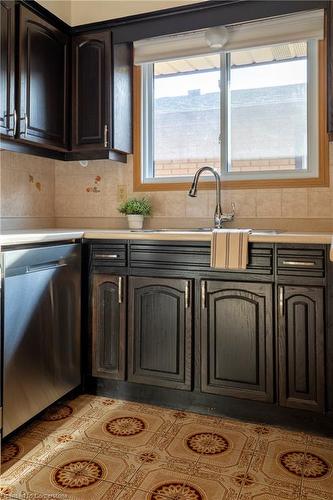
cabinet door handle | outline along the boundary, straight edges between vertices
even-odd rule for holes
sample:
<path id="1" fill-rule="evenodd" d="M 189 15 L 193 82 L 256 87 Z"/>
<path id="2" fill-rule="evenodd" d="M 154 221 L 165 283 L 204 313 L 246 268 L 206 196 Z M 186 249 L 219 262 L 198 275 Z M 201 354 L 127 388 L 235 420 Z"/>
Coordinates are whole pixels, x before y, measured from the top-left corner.
<path id="1" fill-rule="evenodd" d="M 119 277 L 118 280 L 118 302 L 120 305 L 123 301 L 123 277 Z"/>
<path id="2" fill-rule="evenodd" d="M 206 307 L 206 281 L 202 281 L 201 286 L 201 303 L 202 309 L 205 309 Z"/>
<path id="3" fill-rule="evenodd" d="M 99 259 L 118 259 L 119 255 L 117 254 L 96 254 L 95 253 L 94 258 Z"/>
<path id="4" fill-rule="evenodd" d="M 190 285 L 189 281 L 187 281 L 185 287 L 185 308 L 189 308 L 190 306 Z"/>
<path id="5" fill-rule="evenodd" d="M 279 313 L 282 318 L 284 315 L 284 288 L 283 286 L 279 286 L 278 290 L 278 294 L 279 298 L 278 297 L 279 303 Z"/>
<path id="6" fill-rule="evenodd" d="M 315 262 L 311 261 L 283 261 L 282 264 L 288 266 L 296 266 L 307 267 L 311 267 L 315 266 Z"/>
<path id="7" fill-rule="evenodd" d="M 24 135 L 25 139 L 27 136 L 28 121 L 28 117 L 26 113 L 25 113 L 23 117 L 19 119 L 21 120 L 19 121 L 24 121 L 24 131 L 20 132 L 21 135 Z"/>
<path id="8" fill-rule="evenodd" d="M 4 117 L 13 117 L 13 128 L 7 128 L 7 132 L 13 132 L 13 136 L 15 137 L 16 136 L 17 126 L 17 113 L 15 108 L 13 111 L 13 113 L 9 114 L 5 114 Z"/>
<path id="9" fill-rule="evenodd" d="M 109 125 L 105 124 L 104 129 L 104 147 L 107 148 L 108 146 L 108 126 Z"/>

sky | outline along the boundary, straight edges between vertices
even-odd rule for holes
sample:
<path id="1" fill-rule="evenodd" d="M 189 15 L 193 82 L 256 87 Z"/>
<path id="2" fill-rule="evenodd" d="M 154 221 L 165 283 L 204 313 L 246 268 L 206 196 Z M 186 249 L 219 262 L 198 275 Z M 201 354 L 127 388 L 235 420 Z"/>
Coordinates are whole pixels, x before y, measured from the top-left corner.
<path id="1" fill-rule="evenodd" d="M 307 79 L 307 63 L 305 58 L 304 59 L 275 63 L 266 65 L 251 66 L 239 68 L 233 68 L 231 72 L 231 90 L 236 90 L 267 87 L 272 86 L 278 86 L 290 84 L 306 83 Z M 200 89 L 202 94 L 210 93 L 219 91 L 219 85 L 220 73 L 218 70 L 209 72 L 186 75 L 178 75 L 161 78 L 160 77 L 155 80 L 155 98 L 187 95 L 189 90 L 193 90 Z"/>

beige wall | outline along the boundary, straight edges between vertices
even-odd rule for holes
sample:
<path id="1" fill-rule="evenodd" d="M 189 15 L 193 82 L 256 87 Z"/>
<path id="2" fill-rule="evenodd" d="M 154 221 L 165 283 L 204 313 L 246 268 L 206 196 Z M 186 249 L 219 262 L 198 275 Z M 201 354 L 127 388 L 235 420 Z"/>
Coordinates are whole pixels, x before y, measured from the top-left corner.
<path id="1" fill-rule="evenodd" d="M 130 157 L 127 166 L 107 161 L 91 161 L 86 169 L 75 162 L 67 164 L 55 162 L 55 212 L 58 226 L 121 227 L 126 226 L 126 221 L 117 211 L 118 204 L 117 193 L 118 186 L 126 186 L 128 196 L 143 196 L 144 193 L 133 193 L 132 186 L 133 182 L 132 157 Z M 231 202 L 236 203 L 236 214 L 235 225 L 296 230 L 333 230 L 333 180 L 329 188 L 322 188 L 228 190 L 222 192 L 223 207 L 225 211 L 230 210 Z M 213 191 L 199 191 L 197 199 L 189 198 L 185 192 L 174 192 L 146 193 L 153 201 L 154 216 L 146 221 L 147 226 L 176 227 L 210 225 L 215 205 L 215 195 Z M 333 179 L 333 143 L 330 143 L 330 172 Z M 101 178 L 96 184 L 95 178 Z"/>
<path id="2" fill-rule="evenodd" d="M 197 3 L 198 0 L 147 0 L 145 1 L 137 0 L 45 0 L 37 0 L 41 5 L 49 10 L 67 23 L 73 26 L 133 15 L 151 11 L 175 7 L 193 3 Z"/>
<path id="3" fill-rule="evenodd" d="M 17 154 L 2 150 L 0 151 L 1 201 L 0 205 L 1 223 L 2 229 L 13 228 L 27 228 L 50 227 L 55 226 L 55 206 L 54 202 L 55 190 L 55 161 L 22 154 Z"/>
<path id="4" fill-rule="evenodd" d="M 37 0 L 38 3 L 68 24 L 71 25 L 71 4 L 70 0 Z"/>
<path id="5" fill-rule="evenodd" d="M 83 168 L 78 162 L 62 162 L 25 155 L 1 151 L 1 210 L 2 224 L 3 228 L 26 227 L 92 227 L 109 228 L 126 227 L 126 219 L 118 213 L 118 186 L 126 186 L 127 196 L 143 196 L 143 193 L 133 193 L 133 171 L 131 156 L 127 165 L 109 161 L 90 161 L 87 168 Z M 330 166 L 331 184 L 329 188 L 270 189 L 232 190 L 222 191 L 223 209 L 228 212 L 233 201 L 236 205 L 235 227 L 274 228 L 289 230 L 333 231 L 333 143 L 330 143 Z M 196 227 L 204 225 L 211 225 L 215 202 L 215 192 L 199 190 L 198 197 L 194 199 L 188 197 L 186 192 L 175 192 L 145 193 L 153 201 L 154 216 L 146 220 L 147 227 Z"/>

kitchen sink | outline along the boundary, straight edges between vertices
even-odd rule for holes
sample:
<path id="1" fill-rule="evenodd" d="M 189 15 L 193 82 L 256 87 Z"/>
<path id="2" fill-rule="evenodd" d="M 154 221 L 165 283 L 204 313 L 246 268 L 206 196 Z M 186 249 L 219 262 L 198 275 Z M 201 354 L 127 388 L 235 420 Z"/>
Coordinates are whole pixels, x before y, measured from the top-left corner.
<path id="1" fill-rule="evenodd" d="M 135 230 L 131 230 L 131 232 L 135 232 L 139 233 L 141 232 L 145 233 L 166 232 L 190 232 L 188 233 L 195 232 L 211 232 L 213 228 L 184 228 L 186 229 L 180 228 L 175 229 L 173 228 L 163 228 L 159 229 L 149 229 Z"/>
<path id="2" fill-rule="evenodd" d="M 170 228 L 150 229 L 132 230 L 129 232 L 142 233 L 161 233 L 165 232 L 180 233 L 178 232 L 185 233 L 191 233 L 195 232 L 202 233 L 207 233 L 212 232 L 213 228 L 204 227 L 202 228 Z M 269 229 L 260 229 L 251 231 L 257 234 L 272 234 L 272 235 L 280 233 L 284 231 L 279 230 Z M 239 229 L 237 228 L 231 228 L 234 229 Z"/>

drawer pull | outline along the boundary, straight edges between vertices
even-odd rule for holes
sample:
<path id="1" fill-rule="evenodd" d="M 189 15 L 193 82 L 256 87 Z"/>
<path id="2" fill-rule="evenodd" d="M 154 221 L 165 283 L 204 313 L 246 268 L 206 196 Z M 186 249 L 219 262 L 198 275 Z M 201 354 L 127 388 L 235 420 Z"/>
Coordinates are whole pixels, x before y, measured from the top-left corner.
<path id="1" fill-rule="evenodd" d="M 123 277 L 119 277 L 118 280 L 118 302 L 120 305 L 123 301 Z"/>
<path id="2" fill-rule="evenodd" d="M 307 267 L 311 267 L 315 266 L 315 262 L 311 261 L 283 261 L 282 264 L 288 266 L 294 266 Z"/>
<path id="3" fill-rule="evenodd" d="M 202 281 L 201 286 L 201 303 L 202 309 L 205 309 L 206 307 L 206 282 L 204 281 Z"/>
<path id="4" fill-rule="evenodd" d="M 190 306 L 190 286 L 188 281 L 187 280 L 185 287 L 185 308 L 189 308 Z"/>
<path id="5" fill-rule="evenodd" d="M 95 254 L 95 258 L 100 259 L 118 259 L 119 257 L 119 255 L 115 254 Z"/>

